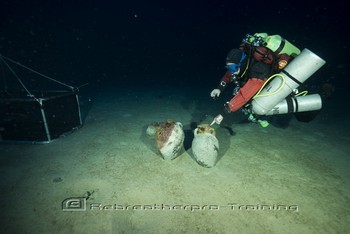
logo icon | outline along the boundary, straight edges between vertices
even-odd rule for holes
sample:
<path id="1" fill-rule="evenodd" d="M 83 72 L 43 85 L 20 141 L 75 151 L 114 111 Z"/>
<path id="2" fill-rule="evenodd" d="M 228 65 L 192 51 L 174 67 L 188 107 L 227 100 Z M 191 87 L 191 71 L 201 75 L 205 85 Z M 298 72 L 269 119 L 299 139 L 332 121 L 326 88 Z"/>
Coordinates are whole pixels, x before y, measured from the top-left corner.
<path id="1" fill-rule="evenodd" d="M 69 197 L 71 198 L 66 198 L 66 199 L 62 201 L 62 210 L 65 211 L 86 211 L 86 198 L 84 197 Z"/>

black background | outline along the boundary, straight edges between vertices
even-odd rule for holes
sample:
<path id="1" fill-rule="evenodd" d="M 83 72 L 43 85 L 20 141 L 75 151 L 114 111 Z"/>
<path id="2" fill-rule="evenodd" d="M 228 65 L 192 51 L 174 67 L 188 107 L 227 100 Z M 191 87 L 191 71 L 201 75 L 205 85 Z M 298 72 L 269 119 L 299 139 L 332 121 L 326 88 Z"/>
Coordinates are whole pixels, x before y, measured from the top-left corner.
<path id="1" fill-rule="evenodd" d="M 350 82 L 347 70 L 349 63 L 348 57 L 349 49 L 349 21 L 344 3 L 329 2 L 325 3 L 293 3 L 289 1 L 258 1 L 124 1 L 66 1 L 62 0 L 38 1 L 17 1 L 3 0 L 0 4 L 0 53 L 42 73 L 74 86 L 89 83 L 91 88 L 102 91 L 107 88 L 152 86 L 156 84 L 172 86 L 193 86 L 204 85 L 215 87 L 225 71 L 224 60 L 227 53 L 231 48 L 238 47 L 242 38 L 246 33 L 265 32 L 269 34 L 280 34 L 301 49 L 308 48 L 326 60 L 327 64 L 318 71 L 313 79 L 322 82 L 329 81 L 341 89 Z"/>

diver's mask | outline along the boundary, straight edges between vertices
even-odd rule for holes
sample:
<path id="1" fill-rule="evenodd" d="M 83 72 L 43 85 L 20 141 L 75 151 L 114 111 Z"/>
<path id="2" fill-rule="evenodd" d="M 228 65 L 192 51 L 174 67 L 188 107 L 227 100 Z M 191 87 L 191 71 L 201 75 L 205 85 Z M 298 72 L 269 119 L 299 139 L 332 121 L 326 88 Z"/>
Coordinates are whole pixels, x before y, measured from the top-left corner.
<path id="1" fill-rule="evenodd" d="M 232 74 L 236 74 L 239 70 L 241 66 L 241 64 L 246 57 L 246 54 L 244 52 L 240 52 L 242 53 L 241 58 L 239 62 L 240 63 L 231 63 L 228 65 L 224 67 L 231 71 Z"/>
<path id="2" fill-rule="evenodd" d="M 232 74 L 233 72 L 233 74 L 237 72 L 240 68 L 240 64 L 237 64 L 233 63 L 224 67 L 231 71 Z"/>

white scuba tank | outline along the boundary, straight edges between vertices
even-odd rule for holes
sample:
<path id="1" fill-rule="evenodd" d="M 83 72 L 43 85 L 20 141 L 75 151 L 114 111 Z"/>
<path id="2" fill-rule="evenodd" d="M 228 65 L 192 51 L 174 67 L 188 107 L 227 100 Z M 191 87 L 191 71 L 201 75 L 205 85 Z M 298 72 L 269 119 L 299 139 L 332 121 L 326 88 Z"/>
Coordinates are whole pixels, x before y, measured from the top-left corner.
<path id="1" fill-rule="evenodd" d="M 325 61 L 317 55 L 305 48 L 300 54 L 296 57 L 274 78 L 265 86 L 258 96 L 254 98 L 251 104 L 253 114 L 264 115 L 271 115 L 275 106 L 281 102 L 291 93 L 313 74 L 321 67 L 325 64 Z M 298 97 L 308 101 L 313 100 L 318 100 L 315 95 L 314 97 L 307 99 L 304 98 L 308 96 Z M 280 76 L 284 77 L 285 82 L 283 85 L 283 80 Z M 283 104 L 282 102 L 279 107 L 275 107 L 280 109 Z M 316 104 L 317 108 L 322 104 Z"/>
<path id="2" fill-rule="evenodd" d="M 300 112 L 311 111 L 318 110 L 322 108 L 322 103 L 321 96 L 318 94 L 312 94 L 310 95 L 294 97 L 290 97 L 285 99 L 272 108 L 269 112 L 266 113 L 266 115 L 271 115 L 282 114 Z"/>

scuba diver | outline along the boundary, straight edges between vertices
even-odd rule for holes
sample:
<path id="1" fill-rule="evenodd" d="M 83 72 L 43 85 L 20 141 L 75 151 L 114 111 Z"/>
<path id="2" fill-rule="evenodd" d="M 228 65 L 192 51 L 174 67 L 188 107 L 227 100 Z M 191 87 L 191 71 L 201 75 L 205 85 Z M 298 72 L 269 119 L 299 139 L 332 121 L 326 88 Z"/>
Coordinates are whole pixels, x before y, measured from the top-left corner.
<path id="1" fill-rule="evenodd" d="M 243 39 L 239 49 L 232 49 L 228 54 L 226 58 L 226 67 L 228 70 L 222 78 L 218 87 L 212 90 L 210 96 L 216 100 L 229 84 L 233 83 L 235 86 L 233 92 L 233 98 L 224 104 L 224 109 L 214 119 L 211 124 L 220 124 L 224 118 L 225 115 L 236 111 L 242 108 L 243 112 L 248 116 L 248 120 L 259 124 L 263 127 L 267 127 L 270 124 L 265 120 L 258 119 L 260 115 L 265 115 L 282 114 L 294 112 L 313 111 L 321 109 L 322 103 L 320 96 L 308 95 L 306 91 L 300 92 L 297 89 L 301 84 L 323 65 L 325 61 L 307 49 L 302 52 L 295 46 L 279 35 L 269 35 L 266 33 L 256 33 L 253 35 L 249 34 Z M 290 71 L 285 70 L 290 63 L 301 54 L 303 53 L 302 57 L 292 65 Z"/>

